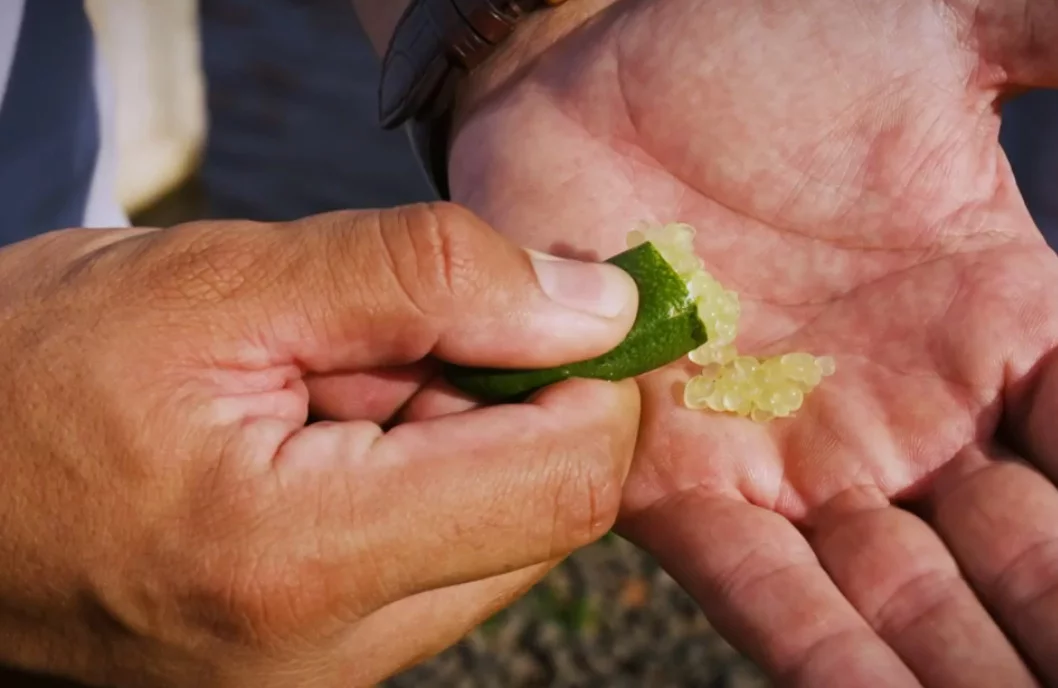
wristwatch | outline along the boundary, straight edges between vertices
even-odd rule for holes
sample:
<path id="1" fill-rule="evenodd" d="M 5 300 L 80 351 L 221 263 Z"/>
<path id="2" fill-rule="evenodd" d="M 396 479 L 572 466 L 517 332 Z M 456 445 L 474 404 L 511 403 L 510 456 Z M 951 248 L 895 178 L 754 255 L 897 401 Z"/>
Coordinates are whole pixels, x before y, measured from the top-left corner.
<path id="1" fill-rule="evenodd" d="M 458 83 L 489 57 L 527 15 L 537 10 L 561 4 L 566 0 L 413 0 L 398 22 L 383 60 L 379 89 L 379 118 L 384 129 L 393 129 L 405 125 L 416 153 L 435 189 L 442 198 L 449 198 L 447 179 L 447 148 L 452 100 Z"/>

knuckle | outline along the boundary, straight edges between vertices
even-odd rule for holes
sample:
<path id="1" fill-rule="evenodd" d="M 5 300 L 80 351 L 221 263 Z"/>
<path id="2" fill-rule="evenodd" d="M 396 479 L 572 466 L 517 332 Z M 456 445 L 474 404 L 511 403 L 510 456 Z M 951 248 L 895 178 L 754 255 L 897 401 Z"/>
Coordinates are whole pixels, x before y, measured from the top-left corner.
<path id="1" fill-rule="evenodd" d="M 621 502 L 622 484 L 620 477 L 614 470 L 614 464 L 607 441 L 590 440 L 579 444 L 575 453 L 565 455 L 561 462 L 567 468 L 558 471 L 555 478 L 558 482 L 555 489 L 555 532 L 552 538 L 556 550 L 571 551 L 596 541 L 611 529 L 617 517 Z"/>
<path id="2" fill-rule="evenodd" d="M 395 210 L 382 221 L 381 235 L 386 257 L 402 290 L 418 309 L 426 313 L 448 312 L 457 304 L 481 291 L 485 286 L 480 270 L 484 256 L 480 248 L 485 232 L 483 225 L 471 212 L 451 203 L 433 203 L 407 206 Z"/>
<path id="3" fill-rule="evenodd" d="M 606 533 L 617 519 L 622 500 L 624 482 L 632 459 L 638 427 L 638 417 L 625 414 L 623 410 L 635 410 L 636 405 L 619 395 L 595 393 L 605 384 L 592 381 L 572 381 L 564 384 L 565 400 L 549 409 L 551 427 L 558 430 L 548 448 L 549 486 L 554 499 L 554 534 L 555 550 L 573 550 L 595 541 Z"/>
<path id="4" fill-rule="evenodd" d="M 872 625 L 885 635 L 898 636 L 912 631 L 921 624 L 926 624 L 950 611 L 950 607 L 958 603 L 961 590 L 959 575 L 957 570 L 927 569 L 909 577 L 896 587 L 868 618 Z"/>
<path id="5" fill-rule="evenodd" d="M 1058 593 L 1058 539 L 1051 537 L 1045 537 L 1024 548 L 1001 567 L 990 587 L 994 590 L 994 595 L 1009 598 L 1012 607 L 1021 613 L 1037 608 L 1044 608 L 1048 600 L 1053 600 Z"/>

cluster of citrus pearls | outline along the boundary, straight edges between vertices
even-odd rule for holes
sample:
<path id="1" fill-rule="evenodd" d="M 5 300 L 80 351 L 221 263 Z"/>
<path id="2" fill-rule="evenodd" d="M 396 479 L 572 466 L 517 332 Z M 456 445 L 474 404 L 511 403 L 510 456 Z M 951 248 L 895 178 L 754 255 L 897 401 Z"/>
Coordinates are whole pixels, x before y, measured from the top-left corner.
<path id="1" fill-rule="evenodd" d="M 706 269 L 693 248 L 694 229 L 686 224 L 675 223 L 662 226 L 643 225 L 628 235 L 629 248 L 649 241 L 684 280 L 692 297 L 697 301 L 699 314 L 708 335 L 707 343 L 689 354 L 690 361 L 702 367 L 702 372 L 689 380 L 684 389 L 684 403 L 689 408 L 734 414 L 763 422 L 779 417 L 789 417 L 801 408 L 806 395 L 819 385 L 823 378 L 835 373 L 835 360 L 828 356 L 818 357 L 805 353 L 789 353 L 764 359 L 739 354 L 734 344 L 741 310 L 737 293 L 725 289 Z"/>

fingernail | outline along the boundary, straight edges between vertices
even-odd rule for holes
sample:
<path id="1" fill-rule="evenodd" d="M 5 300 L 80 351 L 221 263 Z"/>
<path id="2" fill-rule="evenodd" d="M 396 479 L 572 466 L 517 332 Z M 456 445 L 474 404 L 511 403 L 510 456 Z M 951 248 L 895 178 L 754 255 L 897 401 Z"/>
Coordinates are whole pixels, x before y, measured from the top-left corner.
<path id="1" fill-rule="evenodd" d="M 597 316 L 613 318 L 619 315 L 636 296 L 636 285 L 629 275 L 615 266 L 603 263 L 592 263 L 569 260 L 530 250 L 529 254 L 541 288 L 550 299 L 566 307 Z"/>

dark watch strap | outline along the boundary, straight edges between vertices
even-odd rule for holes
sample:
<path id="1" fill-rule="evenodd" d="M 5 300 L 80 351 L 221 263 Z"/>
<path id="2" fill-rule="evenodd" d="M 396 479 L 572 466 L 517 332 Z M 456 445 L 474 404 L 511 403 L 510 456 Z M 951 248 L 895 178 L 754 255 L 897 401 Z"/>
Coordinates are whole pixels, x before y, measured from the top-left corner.
<path id="1" fill-rule="evenodd" d="M 447 108 L 447 100 L 451 95 L 450 81 L 468 73 L 483 62 L 512 32 L 517 23 L 529 13 L 544 6 L 558 4 L 552 0 L 412 0 L 397 25 L 383 61 L 379 94 L 380 120 L 384 128 L 395 128 L 414 117 L 435 116 Z"/>
<path id="2" fill-rule="evenodd" d="M 565 0 L 412 0 L 397 25 L 383 61 L 379 91 L 379 114 L 382 127 L 392 129 L 407 123 L 413 145 L 432 182 L 442 197 L 448 197 L 445 168 L 448 127 L 447 117 L 457 81 L 485 61 L 528 13 L 543 7 L 561 4 Z"/>

